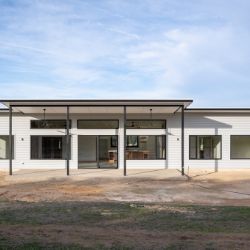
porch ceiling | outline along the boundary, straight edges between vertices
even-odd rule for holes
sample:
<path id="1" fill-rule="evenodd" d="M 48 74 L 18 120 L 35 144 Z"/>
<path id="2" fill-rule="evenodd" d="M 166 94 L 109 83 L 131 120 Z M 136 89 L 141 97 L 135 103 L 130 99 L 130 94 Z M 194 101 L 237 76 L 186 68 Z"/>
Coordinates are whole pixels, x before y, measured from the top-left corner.
<path id="1" fill-rule="evenodd" d="M 150 109 L 152 109 L 152 113 L 173 113 L 177 111 L 182 104 L 185 108 L 191 104 L 193 100 L 2 100 L 1 103 L 8 107 L 11 105 L 14 106 L 13 111 L 25 113 L 43 113 L 43 109 L 46 108 L 46 113 L 66 113 L 66 106 L 70 106 L 70 113 L 110 113 L 123 113 L 123 106 L 127 106 L 127 113 L 135 113 L 146 114 L 150 113 Z"/>
<path id="2" fill-rule="evenodd" d="M 123 107 L 70 107 L 70 113 L 73 114 L 122 114 L 123 112 Z M 152 114 L 158 114 L 162 113 L 169 114 L 174 113 L 180 107 L 158 107 L 150 106 L 148 107 L 127 107 L 127 114 L 150 114 L 150 109 L 152 109 Z M 13 107 L 13 111 L 15 112 L 19 112 L 31 114 L 35 114 L 44 113 L 43 109 L 46 108 L 46 113 L 49 114 L 61 114 L 66 113 L 66 107 L 53 107 L 49 106 L 51 107 Z"/>

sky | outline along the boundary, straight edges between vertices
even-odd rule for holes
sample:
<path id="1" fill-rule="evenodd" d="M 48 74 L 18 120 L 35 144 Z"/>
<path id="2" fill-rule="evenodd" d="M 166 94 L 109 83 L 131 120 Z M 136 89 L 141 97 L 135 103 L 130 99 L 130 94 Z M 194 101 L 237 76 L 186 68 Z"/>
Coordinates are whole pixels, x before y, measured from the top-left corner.
<path id="1" fill-rule="evenodd" d="M 245 0 L 0 0 L 0 99 L 138 99 L 194 99 L 193 107 L 250 107 L 250 0 Z"/>

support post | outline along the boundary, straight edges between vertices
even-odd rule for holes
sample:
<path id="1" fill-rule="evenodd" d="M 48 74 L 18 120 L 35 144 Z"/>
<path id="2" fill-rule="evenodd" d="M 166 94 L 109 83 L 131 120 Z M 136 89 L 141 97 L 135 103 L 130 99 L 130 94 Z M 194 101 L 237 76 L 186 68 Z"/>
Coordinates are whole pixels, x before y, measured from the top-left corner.
<path id="1" fill-rule="evenodd" d="M 127 117 L 126 110 L 126 106 L 124 106 L 124 111 L 123 113 L 124 117 L 123 121 L 124 119 L 124 176 L 128 175 L 127 174 L 126 163 L 127 163 L 126 158 L 126 148 L 127 142 L 126 129 L 126 125 Z"/>
<path id="2" fill-rule="evenodd" d="M 185 175 L 184 164 L 185 163 L 184 158 L 185 157 L 184 154 L 184 135 L 185 137 L 184 132 L 185 123 L 184 118 L 184 105 L 182 105 L 181 110 L 181 171 L 182 175 Z"/>
<path id="3" fill-rule="evenodd" d="M 70 161 L 69 163 L 70 159 L 70 146 L 69 141 L 70 143 L 69 127 L 69 106 L 67 106 L 67 113 L 66 128 L 66 158 L 67 172 L 67 176 L 69 176 L 69 169 Z"/>
<path id="4" fill-rule="evenodd" d="M 13 151 L 12 136 L 12 107 L 10 104 L 9 109 L 9 175 L 12 175 L 12 159 Z"/>

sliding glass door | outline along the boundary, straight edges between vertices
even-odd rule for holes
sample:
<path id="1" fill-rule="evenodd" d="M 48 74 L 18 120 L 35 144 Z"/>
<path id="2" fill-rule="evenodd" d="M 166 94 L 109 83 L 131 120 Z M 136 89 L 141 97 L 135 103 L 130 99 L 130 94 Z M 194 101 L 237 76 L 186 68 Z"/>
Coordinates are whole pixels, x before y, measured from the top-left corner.
<path id="1" fill-rule="evenodd" d="M 117 168 L 117 154 L 118 150 L 117 149 L 118 145 L 117 144 L 117 136 L 112 136 L 108 135 L 102 136 L 103 135 L 98 136 L 78 135 L 78 167 L 81 168 Z"/>

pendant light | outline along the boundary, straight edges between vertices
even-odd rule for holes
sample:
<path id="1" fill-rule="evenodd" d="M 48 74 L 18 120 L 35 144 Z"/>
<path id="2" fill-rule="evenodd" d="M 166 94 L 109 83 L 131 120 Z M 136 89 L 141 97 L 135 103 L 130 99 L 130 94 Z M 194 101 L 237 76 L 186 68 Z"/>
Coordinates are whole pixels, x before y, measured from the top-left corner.
<path id="1" fill-rule="evenodd" d="M 151 122 L 150 120 L 151 126 L 152 128 L 153 124 L 152 120 L 153 116 L 152 111 L 153 111 L 151 107 L 150 110 L 150 118 Z"/>
<path id="2" fill-rule="evenodd" d="M 44 128 L 48 127 L 48 124 L 46 120 L 46 110 L 44 107 L 43 112 L 43 118 L 42 127 Z"/>

